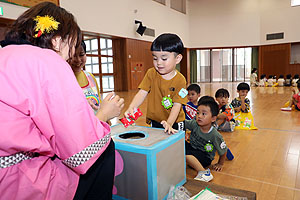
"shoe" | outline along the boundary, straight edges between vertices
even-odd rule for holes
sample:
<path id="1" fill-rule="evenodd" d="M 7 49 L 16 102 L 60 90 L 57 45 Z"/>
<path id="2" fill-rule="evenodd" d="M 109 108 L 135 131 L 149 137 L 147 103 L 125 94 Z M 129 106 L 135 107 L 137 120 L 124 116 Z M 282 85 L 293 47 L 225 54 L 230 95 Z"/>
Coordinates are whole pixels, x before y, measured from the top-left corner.
<path id="1" fill-rule="evenodd" d="M 226 156 L 227 158 L 227 159 L 231 161 L 232 159 L 233 161 L 234 157 L 232 153 L 228 147 L 227 152 Z"/>
<path id="2" fill-rule="evenodd" d="M 233 132 L 235 127 L 235 122 L 231 121 L 229 122 L 230 124 L 230 131 Z"/>
<path id="3" fill-rule="evenodd" d="M 199 171 L 197 175 L 194 179 L 197 180 L 207 182 L 211 181 L 213 179 L 213 175 L 211 173 L 209 168 L 208 170 L 204 171 Z"/>
<path id="4" fill-rule="evenodd" d="M 290 107 L 285 107 L 280 109 L 282 110 L 280 111 L 291 111 L 293 109 Z"/>

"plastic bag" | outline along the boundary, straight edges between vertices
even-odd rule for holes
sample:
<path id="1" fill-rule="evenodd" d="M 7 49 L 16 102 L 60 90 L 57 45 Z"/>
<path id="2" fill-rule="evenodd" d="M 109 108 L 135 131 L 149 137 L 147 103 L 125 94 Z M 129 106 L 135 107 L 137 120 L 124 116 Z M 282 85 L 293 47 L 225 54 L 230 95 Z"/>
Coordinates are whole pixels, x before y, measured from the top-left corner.
<path id="1" fill-rule="evenodd" d="M 234 116 L 236 123 L 235 129 L 252 130 L 256 130 L 258 129 L 254 126 L 254 122 L 253 117 L 251 113 L 251 112 L 246 113 L 238 112 L 239 113 L 235 113 L 235 118 Z"/>
<path id="2" fill-rule="evenodd" d="M 173 186 L 173 184 L 170 188 L 168 195 L 167 200 L 189 200 L 190 198 L 191 193 L 188 190 L 182 186 Z"/>

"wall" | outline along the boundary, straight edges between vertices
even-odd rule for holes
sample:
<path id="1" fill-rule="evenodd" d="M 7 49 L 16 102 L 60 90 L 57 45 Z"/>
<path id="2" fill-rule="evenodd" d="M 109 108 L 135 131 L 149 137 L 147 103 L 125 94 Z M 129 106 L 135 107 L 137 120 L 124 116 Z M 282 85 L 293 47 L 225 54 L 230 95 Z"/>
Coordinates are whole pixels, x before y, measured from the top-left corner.
<path id="1" fill-rule="evenodd" d="M 178 34 L 182 39 L 186 46 L 189 46 L 189 19 L 187 14 L 183 14 L 159 3 L 149 0 L 91 0 L 87 1 L 77 0 L 60 0 L 60 5 L 68 10 L 76 16 L 79 24 L 83 30 L 88 31 L 111 35 L 124 37 L 134 39 L 140 39 L 148 41 L 153 41 L 155 37 L 145 36 L 141 36 L 135 32 L 138 25 L 134 24 L 135 19 L 136 20 L 142 21 L 144 25 L 155 30 L 156 36 L 165 32 L 172 32 Z M 170 0 L 167 1 L 169 5 Z"/>
<path id="2" fill-rule="evenodd" d="M 278 78 L 280 74 L 284 75 L 291 74 L 293 75 L 296 74 L 300 74 L 300 64 L 290 64 L 290 55 L 291 45 L 289 44 L 279 44 L 275 45 L 266 45 L 259 47 L 259 55 L 260 59 L 259 70 L 259 75 L 263 74 L 267 74 L 267 79 L 269 75 L 276 75 Z"/>
<path id="3" fill-rule="evenodd" d="M 183 14 L 170 8 L 169 4 L 171 0 L 167 0 L 167 7 L 151 0 L 91 0 L 83 2 L 80 0 L 60 0 L 60 5 L 74 14 L 83 30 L 93 32 L 134 39 L 138 39 L 147 41 L 151 41 L 155 38 L 148 36 L 140 36 L 135 31 L 137 27 L 134 23 L 135 19 L 142 21 L 144 25 L 156 30 L 156 36 L 164 32 L 173 32 L 178 34 L 182 39 L 186 47 L 193 48 L 220 47 L 247 46 L 272 44 L 296 42 L 300 41 L 300 21 L 298 20 L 300 16 L 300 7 L 290 7 L 290 0 L 212 0 L 187 0 L 187 15 Z M 4 8 L 4 18 L 15 19 L 28 8 L 22 7 L 0 2 L 0 6 Z M 280 40 L 266 41 L 266 34 L 269 33 L 281 32 L 285 32 L 285 38 Z"/>
<path id="4" fill-rule="evenodd" d="M 25 11 L 29 8 L 26 8 L 21 6 L 17 6 L 12 4 L 4 3 L 0 2 L 0 6 L 3 7 L 3 13 L 4 13 L 3 17 L 11 19 L 15 19 Z"/>
<path id="5" fill-rule="evenodd" d="M 260 45 L 260 23 L 259 0 L 208 0 L 190 0 L 189 6 L 190 10 L 189 11 L 190 33 L 191 48 L 218 47 L 247 46 L 250 45 Z"/>
<path id="6" fill-rule="evenodd" d="M 260 30 L 260 44 L 262 45 L 266 44 L 283 43 L 295 42 L 300 41 L 300 20 L 299 22 L 300 14 L 300 6 L 294 7 L 290 7 L 290 0 L 263 0 L 260 4 L 260 9 L 261 9 L 260 13 L 261 17 Z M 271 41 L 266 41 L 266 34 L 273 33 L 277 33 L 280 32 L 284 32 L 284 39 L 275 40 Z"/>
<path id="7" fill-rule="evenodd" d="M 213 0 L 213 2 L 209 0 L 190 0 L 189 7 L 190 36 L 191 46 L 189 46 L 194 48 L 215 47 L 250 46 L 272 44 L 296 42 L 300 41 L 300 21 L 298 20 L 300 17 L 300 6 L 296 7 L 290 7 L 290 0 L 222 0 Z M 276 40 L 266 41 L 266 34 L 284 32 L 284 39 Z"/>

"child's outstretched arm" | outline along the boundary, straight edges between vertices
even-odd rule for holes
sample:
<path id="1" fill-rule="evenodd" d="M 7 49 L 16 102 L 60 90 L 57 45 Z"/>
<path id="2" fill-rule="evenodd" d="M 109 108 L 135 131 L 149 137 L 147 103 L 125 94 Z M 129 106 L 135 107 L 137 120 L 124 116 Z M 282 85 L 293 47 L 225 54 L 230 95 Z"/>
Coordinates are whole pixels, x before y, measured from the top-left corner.
<path id="1" fill-rule="evenodd" d="M 171 133 L 175 133 L 173 128 L 172 127 L 178 116 L 181 108 L 182 104 L 178 103 L 174 103 L 173 107 L 172 108 L 169 116 L 166 122 L 167 122 L 168 126 L 164 126 L 165 130 L 165 132 Z"/>
<path id="2" fill-rule="evenodd" d="M 219 158 L 218 163 L 212 165 L 212 168 L 216 171 L 221 171 L 223 167 L 224 162 L 226 157 L 226 153 L 225 153 L 221 156 L 219 156 Z"/>
<path id="3" fill-rule="evenodd" d="M 130 105 L 127 110 L 126 110 L 124 114 L 126 116 L 124 117 L 129 117 L 130 113 L 132 115 L 134 115 L 133 112 L 134 114 L 134 109 L 138 108 L 143 102 L 147 96 L 148 94 L 148 92 L 144 90 L 140 89 L 133 99 Z"/>

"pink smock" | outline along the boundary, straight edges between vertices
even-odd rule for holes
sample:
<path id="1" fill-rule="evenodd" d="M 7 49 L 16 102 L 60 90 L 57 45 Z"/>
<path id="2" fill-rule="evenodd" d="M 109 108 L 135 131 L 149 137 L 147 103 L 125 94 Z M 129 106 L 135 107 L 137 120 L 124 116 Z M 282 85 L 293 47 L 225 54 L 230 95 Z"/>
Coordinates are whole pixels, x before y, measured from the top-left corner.
<path id="1" fill-rule="evenodd" d="M 54 51 L 28 45 L 10 45 L 0 49 L 0 159 L 0 199 L 39 199 L 62 199 L 66 200 L 74 197 L 79 180 L 79 176 L 88 170 L 107 147 L 111 139 L 110 134 L 110 128 L 107 123 L 99 121 L 88 103 L 69 65 Z M 20 153 L 23 153 L 20 163 L 15 164 L 20 157 Z M 55 154 L 59 158 L 51 159 Z"/>

